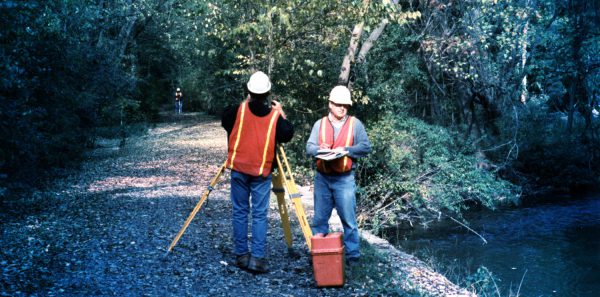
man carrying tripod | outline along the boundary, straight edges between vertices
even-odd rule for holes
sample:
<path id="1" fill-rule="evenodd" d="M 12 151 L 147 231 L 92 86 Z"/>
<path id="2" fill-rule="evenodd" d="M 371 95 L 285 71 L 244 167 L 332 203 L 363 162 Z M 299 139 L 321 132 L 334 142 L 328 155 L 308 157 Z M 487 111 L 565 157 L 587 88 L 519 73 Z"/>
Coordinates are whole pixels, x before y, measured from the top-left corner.
<path id="1" fill-rule="evenodd" d="M 282 143 L 289 142 L 293 136 L 294 130 L 292 124 L 288 121 L 280 103 L 273 100 L 270 105 L 267 99 L 271 88 L 271 82 L 265 73 L 258 71 L 251 76 L 247 84 L 248 98 L 238 105 L 226 107 L 222 115 L 222 125 L 228 135 L 228 154 L 226 167 L 231 169 L 231 198 L 233 209 L 232 219 L 233 231 L 234 253 L 236 257 L 236 266 L 258 273 L 268 272 L 266 254 L 266 239 L 267 235 L 269 202 L 276 143 Z M 248 246 L 248 214 L 252 215 L 252 247 L 251 252 Z"/>

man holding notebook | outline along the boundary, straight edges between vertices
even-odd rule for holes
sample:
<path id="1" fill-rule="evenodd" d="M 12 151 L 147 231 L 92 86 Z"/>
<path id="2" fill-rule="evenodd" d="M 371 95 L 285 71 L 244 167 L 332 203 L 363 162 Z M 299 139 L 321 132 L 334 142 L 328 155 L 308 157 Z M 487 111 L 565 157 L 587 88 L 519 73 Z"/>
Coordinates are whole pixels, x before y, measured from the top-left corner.
<path id="1" fill-rule="evenodd" d="M 347 114 L 349 108 L 352 104 L 350 91 L 344 86 L 337 86 L 332 89 L 329 98 L 329 114 L 316 122 L 313 127 L 306 148 L 307 155 L 315 157 L 317 168 L 314 183 L 314 206 L 313 229 L 314 234 L 329 232 L 328 222 L 334 207 L 340 217 L 344 230 L 344 243 L 346 260 L 348 264 L 357 263 L 360 257 L 358 228 L 356 220 L 356 202 L 355 193 L 356 187 L 354 173 L 357 159 L 366 155 L 371 151 L 371 145 L 362 122 L 356 118 Z"/>

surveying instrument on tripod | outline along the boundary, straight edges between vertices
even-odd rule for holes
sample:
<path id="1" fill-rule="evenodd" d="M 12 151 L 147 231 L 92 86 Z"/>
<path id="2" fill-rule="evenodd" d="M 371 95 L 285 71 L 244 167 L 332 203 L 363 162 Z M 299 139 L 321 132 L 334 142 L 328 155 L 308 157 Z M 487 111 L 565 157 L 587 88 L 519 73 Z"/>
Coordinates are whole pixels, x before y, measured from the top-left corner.
<path id="1" fill-rule="evenodd" d="M 294 180 L 291 168 L 288 161 L 284 150 L 282 146 L 278 144 L 276 155 L 277 171 L 273 173 L 272 186 L 272 191 L 276 194 L 278 207 L 284 233 L 284 238 L 290 252 L 292 249 L 292 236 L 290 222 L 285 198 L 286 194 L 292 202 L 306 242 L 309 252 L 311 249 L 311 243 L 312 231 L 308 223 L 301 200 L 301 196 Z M 200 199 L 169 246 L 167 252 L 168 254 L 177 243 L 197 213 L 206 201 L 210 193 L 218 182 L 220 177 L 227 167 L 225 161 L 211 181 L 208 187 L 204 192 Z"/>
<path id="2" fill-rule="evenodd" d="M 292 247 L 292 235 L 285 197 L 287 195 L 292 202 L 308 248 L 311 253 L 313 266 L 318 285 L 343 285 L 343 250 L 341 233 L 319 234 L 313 237 L 302 205 L 301 196 L 295 183 L 292 172 L 283 148 L 275 144 L 289 142 L 293 135 L 293 127 L 286 117 L 280 102 L 268 98 L 271 85 L 269 77 L 261 71 L 256 71 L 246 84 L 248 92 L 247 98 L 239 105 L 225 108 L 221 118 L 221 123 L 228 135 L 228 152 L 227 159 L 218 171 L 216 175 L 177 235 L 168 248 L 167 253 L 171 251 L 205 201 L 226 168 L 231 169 L 231 188 L 233 239 L 233 251 L 236 256 L 235 266 L 248 271 L 259 273 L 268 273 L 265 249 L 268 225 L 268 208 L 270 197 L 270 188 L 276 194 L 286 244 L 290 253 L 294 255 Z M 335 275 L 339 276 L 334 283 L 319 281 L 319 275 L 329 276 L 332 267 L 337 269 Z M 248 246 L 248 214 L 252 215 L 252 250 Z M 322 236 L 332 234 L 337 236 Z"/>

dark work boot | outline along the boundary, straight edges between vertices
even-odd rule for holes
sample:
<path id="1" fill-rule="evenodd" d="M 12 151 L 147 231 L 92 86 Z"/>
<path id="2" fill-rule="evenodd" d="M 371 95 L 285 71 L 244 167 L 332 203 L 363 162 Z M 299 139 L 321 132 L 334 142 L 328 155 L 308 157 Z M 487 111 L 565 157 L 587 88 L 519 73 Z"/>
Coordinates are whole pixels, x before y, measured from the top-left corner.
<path id="1" fill-rule="evenodd" d="M 267 263 L 266 258 L 260 258 L 250 257 L 250 259 L 248 265 L 248 269 L 254 272 L 259 273 L 264 273 L 268 272 Z"/>
<path id="2" fill-rule="evenodd" d="M 251 257 L 249 253 L 247 253 L 245 254 L 236 256 L 236 260 L 235 265 L 240 268 L 245 269 L 247 269 L 249 264 L 250 257 Z"/>
<path id="3" fill-rule="evenodd" d="M 360 258 L 358 257 L 349 257 L 351 258 L 346 258 L 345 262 L 347 267 L 352 267 L 359 266 L 360 264 Z"/>

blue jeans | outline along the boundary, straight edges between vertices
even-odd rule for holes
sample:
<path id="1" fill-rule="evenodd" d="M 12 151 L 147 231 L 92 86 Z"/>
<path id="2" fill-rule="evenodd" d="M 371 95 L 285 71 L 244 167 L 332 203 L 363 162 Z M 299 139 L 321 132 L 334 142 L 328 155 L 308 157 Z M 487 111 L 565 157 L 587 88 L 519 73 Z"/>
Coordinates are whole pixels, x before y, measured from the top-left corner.
<path id="1" fill-rule="evenodd" d="M 235 255 L 242 255 L 249 252 L 248 243 L 248 217 L 251 211 L 252 217 L 252 256 L 259 258 L 265 257 L 266 251 L 266 244 L 268 224 L 268 216 L 270 193 L 272 179 L 272 175 L 265 177 L 256 177 L 232 170 L 231 173 L 231 198 L 233 209 L 232 219 L 234 251 Z"/>
<path id="2" fill-rule="evenodd" d="M 313 233 L 329 233 L 329 227 L 328 222 L 334 206 L 343 224 L 344 234 L 344 242 L 346 258 L 355 258 L 360 257 L 359 240 L 359 234 L 357 225 L 355 212 L 356 204 L 355 192 L 356 188 L 354 175 L 353 171 L 344 175 L 329 175 L 323 174 L 317 171 L 315 176 L 314 185 L 314 206 L 313 229 Z"/>
<path id="3" fill-rule="evenodd" d="M 181 114 L 182 110 L 182 102 L 180 99 L 179 101 L 175 101 L 175 113 L 180 114 Z"/>

